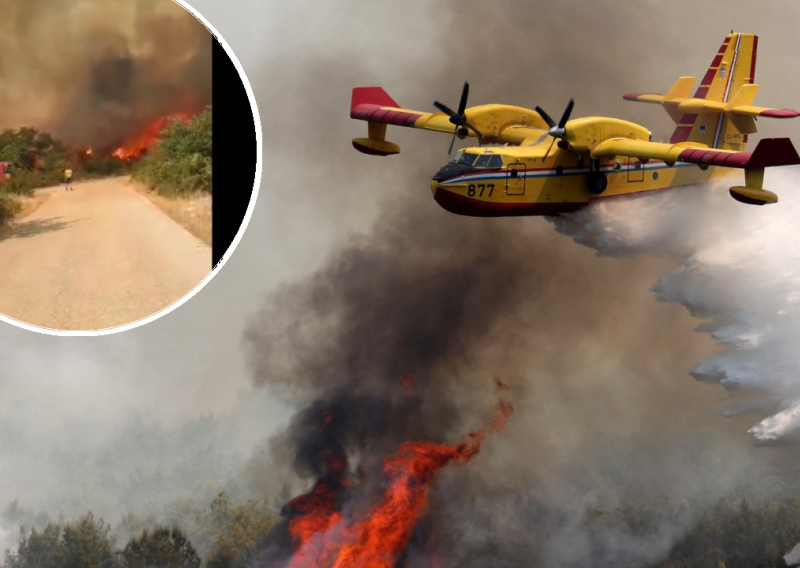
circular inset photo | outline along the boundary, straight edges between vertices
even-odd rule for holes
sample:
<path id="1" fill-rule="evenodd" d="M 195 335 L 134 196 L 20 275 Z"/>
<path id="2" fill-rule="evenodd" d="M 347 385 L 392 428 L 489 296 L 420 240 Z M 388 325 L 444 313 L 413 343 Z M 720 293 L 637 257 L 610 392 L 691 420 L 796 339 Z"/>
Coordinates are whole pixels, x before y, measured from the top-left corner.
<path id="1" fill-rule="evenodd" d="M 114 2 L 80 0 L 44 10 L 26 2 L 4 13 L 0 94 L 0 319 L 31 330 L 60 335 L 100 335 L 133 328 L 153 320 L 179 306 L 201 288 L 225 262 L 244 230 L 257 194 L 261 140 L 257 108 L 247 78 L 229 47 L 201 16 L 185 5 L 169 0 Z M 224 192 L 218 182 L 224 170 Z M 235 160 L 233 168 L 225 165 L 229 158 Z"/>

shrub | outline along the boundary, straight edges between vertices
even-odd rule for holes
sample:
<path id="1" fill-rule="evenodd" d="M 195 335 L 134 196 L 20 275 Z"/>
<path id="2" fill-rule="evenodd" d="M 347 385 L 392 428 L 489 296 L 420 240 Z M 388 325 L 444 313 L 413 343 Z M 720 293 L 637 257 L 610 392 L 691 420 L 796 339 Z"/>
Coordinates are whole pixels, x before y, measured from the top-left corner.
<path id="1" fill-rule="evenodd" d="M 4 224 L 20 211 L 21 207 L 20 201 L 11 195 L 0 193 L 0 225 Z"/>
<path id="2" fill-rule="evenodd" d="M 138 163 L 134 171 L 134 178 L 143 182 L 152 189 L 164 195 L 185 195 L 195 193 L 209 193 L 211 189 L 212 163 L 212 116 L 210 110 L 206 110 L 189 121 L 173 121 L 162 131 L 159 142 L 151 152 L 143 160 Z"/>

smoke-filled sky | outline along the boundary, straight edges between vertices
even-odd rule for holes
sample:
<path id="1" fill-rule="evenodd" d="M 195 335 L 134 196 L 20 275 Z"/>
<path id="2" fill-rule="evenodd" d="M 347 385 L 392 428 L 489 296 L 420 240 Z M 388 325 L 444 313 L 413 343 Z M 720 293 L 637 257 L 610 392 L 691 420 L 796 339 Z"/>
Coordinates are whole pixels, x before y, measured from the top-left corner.
<path id="1" fill-rule="evenodd" d="M 348 140 L 365 133 L 365 124 L 346 119 L 352 86 L 381 85 L 404 107 L 430 111 L 433 98 L 455 105 L 464 79 L 471 81 L 471 104 L 498 102 L 543 107 L 557 115 L 571 96 L 576 98 L 576 115 L 607 114 L 644 123 L 657 139 L 668 138 L 673 126 L 662 109 L 622 102 L 623 92 L 667 90 L 681 74 L 701 77 L 730 28 L 760 34 L 759 103 L 781 107 L 798 106 L 796 71 L 800 62 L 785 58 L 795 47 L 784 20 L 799 9 L 788 2 L 770 4 L 774 12 L 735 2 L 720 6 L 651 2 L 467 3 L 405 3 L 402 12 L 378 4 L 332 3 L 321 8 L 261 6 L 266 33 L 258 40 L 276 59 L 262 63 L 263 83 L 256 78 L 256 92 L 281 114 L 263 118 L 281 142 L 267 147 L 271 183 L 297 187 L 297 200 L 276 202 L 270 234 L 282 243 L 273 253 L 276 273 L 294 272 L 253 322 L 255 381 L 303 406 L 319 399 L 339 401 L 342 390 L 359 411 L 370 406 L 357 395 L 400 377 L 376 376 L 397 358 L 414 368 L 421 354 L 390 351 L 396 335 L 427 344 L 436 355 L 421 364 L 423 376 L 440 382 L 427 393 L 435 400 L 406 415 L 410 424 L 350 442 L 352 451 L 366 453 L 411 431 L 445 440 L 458 440 L 490 401 L 488 377 L 496 374 L 514 384 L 518 408 L 505 435 L 488 440 L 484 454 L 437 486 L 447 504 L 435 514 L 451 519 L 453 566 L 489 553 L 510 565 L 530 565 L 531 558 L 548 566 L 636 564 L 659 557 L 690 524 L 690 520 L 660 528 L 647 540 L 611 528 L 599 537 L 583 530 L 588 509 L 622 503 L 633 495 L 662 489 L 674 499 L 709 500 L 722 493 L 771 491 L 775 459 L 787 453 L 754 447 L 747 430 L 759 417 L 719 417 L 739 400 L 720 386 L 697 382 L 689 372 L 720 349 L 709 336 L 693 332 L 698 323 L 679 304 L 659 303 L 650 287 L 683 261 L 669 246 L 630 258 L 603 258 L 559 235 L 543 219 L 493 220 L 456 218 L 440 211 L 430 198 L 428 178 L 446 159 L 446 136 L 391 128 L 388 138 L 403 147 L 400 156 L 380 160 L 354 153 Z M 271 463 L 290 479 L 306 477 L 302 421 L 260 450 L 259 463 Z M 760 121 L 761 135 L 797 134 L 797 124 Z M 404 408 L 386 401 L 373 428 L 403 417 Z M 299 117 L 316 127 L 315 135 L 292 129 Z M 286 24 L 302 14 L 303 34 Z M 466 367 L 455 380 L 447 371 L 449 365 Z M 503 530 L 490 530 L 503 519 Z"/>
<path id="2" fill-rule="evenodd" d="M 154 473 L 180 462 L 181 430 L 206 413 L 237 424 L 248 436 L 206 434 L 215 449 L 233 445 L 237 455 L 217 477 L 243 479 L 249 493 L 270 496 L 282 482 L 308 487 L 286 458 L 283 429 L 296 409 L 328 393 L 323 377 L 306 373 L 326 359 L 317 350 L 310 361 L 270 360 L 276 345 L 264 343 L 262 358 L 251 356 L 260 339 L 274 341 L 293 319 L 331 310 L 329 337 L 311 317 L 306 339 L 329 338 L 325 346 L 340 348 L 344 303 L 335 295 L 365 289 L 373 306 L 385 306 L 370 283 L 392 282 L 392 271 L 420 297 L 430 288 L 442 293 L 436 270 L 447 265 L 454 295 L 464 277 L 471 306 L 491 287 L 493 268 L 508 280 L 497 286 L 514 304 L 492 297 L 496 310 L 478 322 L 486 329 L 455 329 L 468 339 L 463 348 L 442 350 L 461 367 L 462 384 L 448 374 L 444 390 L 461 410 L 436 433 L 444 440 L 458 440 L 485 416 L 494 374 L 509 381 L 517 409 L 506 430 L 488 439 L 481 454 L 465 467 L 445 473 L 436 487 L 437 513 L 461 551 L 450 563 L 499 553 L 509 567 L 536 557 L 545 566 L 613 565 L 622 558 L 633 565 L 659 557 L 690 524 L 691 519 L 660 527 L 656 537 L 644 540 L 611 527 L 599 536 L 585 533 L 582 523 L 591 508 L 622 503 L 628 495 L 658 488 L 678 499 L 712 498 L 727 489 L 759 496 L 793 473 L 785 449 L 754 447 L 747 431 L 760 417 L 720 415 L 738 399 L 719 385 L 697 382 L 689 372 L 720 349 L 679 304 L 659 302 L 649 288 L 683 260 L 663 253 L 601 259 L 542 219 L 482 220 L 451 217 L 432 202 L 427 180 L 446 161 L 447 136 L 393 129 L 388 137 L 404 149 L 399 156 L 381 159 L 359 155 L 349 144 L 367 125 L 348 119 L 351 87 L 381 84 L 402 105 L 426 111 L 434 98 L 455 105 L 465 78 L 472 84 L 470 105 L 501 101 L 560 113 L 571 95 L 576 98 L 575 116 L 606 114 L 638 121 L 653 130 L 655 139 L 669 136 L 671 124 L 661 109 L 621 101 L 625 91 L 665 91 L 680 74 L 702 76 L 723 36 L 732 29 L 759 33 L 759 104 L 800 108 L 795 22 L 800 8 L 792 1 L 703 3 L 691 2 L 546 2 L 408 1 L 401 6 L 343 0 L 328 3 L 196 0 L 194 4 L 228 41 L 249 74 L 259 104 L 265 139 L 265 178 L 254 217 L 236 253 L 216 278 L 188 304 L 153 324 L 110 338 L 49 338 L 6 326 L 1 330 L 3 367 L 0 376 L 0 413 L 20 444 L 0 451 L 0 504 L 17 498 L 35 508 L 60 508 L 72 515 L 87 506 L 122 515 L 141 494 L 140 510 L 159 512 L 178 484 L 129 493 L 137 466 Z M 123 461 L 135 416 L 149 428 L 162 428 L 163 447 L 146 453 L 141 465 Z M 78 446 L 84 462 L 116 473 L 100 496 L 65 456 Z M 762 134 L 800 136 L 800 123 L 759 121 Z M 258 388 L 259 410 L 242 410 L 242 397 L 255 396 Z M 296 369 L 306 372 L 286 388 L 277 381 Z M 317 285 L 324 292 L 313 310 L 305 302 Z M 374 263 L 352 267 L 342 260 L 357 257 Z M 424 269 L 418 281 L 403 269 Z"/>
<path id="3" fill-rule="evenodd" d="M 180 6 L 168 0 L 140 0 L 136 2 L 118 2 L 114 0 L 53 0 L 21 2 L 2 0 L 0 4 L 0 48 L 3 54 L 0 64 L 0 128 L 36 127 L 47 130 L 71 144 L 98 147 L 116 143 L 137 131 L 143 124 L 170 113 L 197 111 L 210 102 L 211 74 L 211 37 L 207 29 Z"/>

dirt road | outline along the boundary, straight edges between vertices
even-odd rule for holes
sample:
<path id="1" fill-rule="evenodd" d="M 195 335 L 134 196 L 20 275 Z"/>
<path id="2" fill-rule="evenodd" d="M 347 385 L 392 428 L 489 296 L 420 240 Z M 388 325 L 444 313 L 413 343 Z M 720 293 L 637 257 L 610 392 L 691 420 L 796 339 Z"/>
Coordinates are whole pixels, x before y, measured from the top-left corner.
<path id="1" fill-rule="evenodd" d="M 75 191 L 67 192 L 62 188 L 51 188 L 38 191 L 47 194 L 47 199 L 34 213 L 16 221 L 13 230 L 0 238 L 0 313 L 30 324 L 60 330 L 97 330 L 127 324 L 148 316 L 175 302 L 197 285 L 211 270 L 211 249 L 177 224 L 131 186 L 127 177 L 74 184 Z"/>

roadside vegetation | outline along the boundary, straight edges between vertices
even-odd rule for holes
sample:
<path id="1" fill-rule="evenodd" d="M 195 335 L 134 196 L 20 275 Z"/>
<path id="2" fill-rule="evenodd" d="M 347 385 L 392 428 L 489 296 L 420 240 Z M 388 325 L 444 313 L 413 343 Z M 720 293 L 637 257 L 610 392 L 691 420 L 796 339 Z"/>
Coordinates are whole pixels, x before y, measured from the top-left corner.
<path id="1" fill-rule="evenodd" d="M 184 197 L 196 194 L 211 194 L 212 158 L 212 119 L 210 110 L 206 110 L 188 121 L 173 120 L 161 133 L 159 143 L 134 168 L 133 177 L 155 192 L 168 197 Z"/>
<path id="2" fill-rule="evenodd" d="M 11 177 L 7 180 L 0 180 L 0 227 L 8 223 L 15 215 L 27 213 L 34 205 L 34 189 L 61 184 L 64 168 L 72 166 L 75 180 L 131 175 L 140 187 L 146 188 L 156 205 L 202 240 L 210 244 L 211 224 L 211 161 L 212 135 L 211 110 L 209 109 L 187 121 L 173 120 L 159 135 L 160 139 L 141 160 L 123 160 L 107 153 L 82 153 L 78 155 L 64 143 L 48 133 L 33 128 L 9 129 L 0 132 L 0 161 L 11 164 Z"/>
<path id="3" fill-rule="evenodd" d="M 9 162 L 12 168 L 12 176 L 8 181 L 0 179 L 0 225 L 4 224 L 23 208 L 23 197 L 31 197 L 35 188 L 57 184 L 61 177 L 61 173 L 68 162 L 68 150 L 64 144 L 47 133 L 30 128 L 24 128 L 17 130 L 5 130 L 0 133 L 0 162 Z"/>
<path id="4" fill-rule="evenodd" d="M 149 199 L 170 217 L 206 244 L 211 245 L 212 120 L 211 110 L 206 110 L 187 122 L 174 120 L 161 132 L 158 144 L 141 160 L 134 167 L 132 178 Z"/>
<path id="5" fill-rule="evenodd" d="M 77 156 L 67 145 L 50 134 L 33 128 L 22 128 L 17 130 L 6 129 L 0 133 L 0 162 L 5 162 L 11 165 L 11 175 L 9 179 L 0 179 L 0 226 L 4 225 L 17 214 L 27 211 L 33 197 L 35 189 L 54 186 L 61 183 L 64 169 L 69 165 L 75 170 L 74 179 L 87 179 L 128 174 L 132 166 L 112 156 L 81 155 Z"/>

